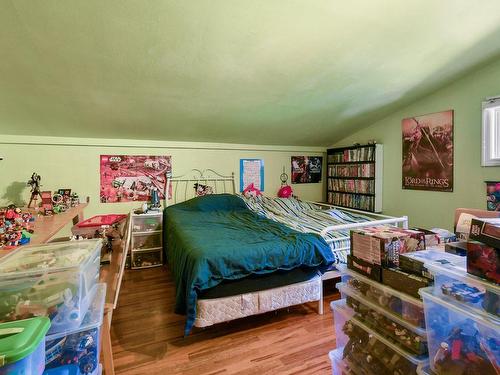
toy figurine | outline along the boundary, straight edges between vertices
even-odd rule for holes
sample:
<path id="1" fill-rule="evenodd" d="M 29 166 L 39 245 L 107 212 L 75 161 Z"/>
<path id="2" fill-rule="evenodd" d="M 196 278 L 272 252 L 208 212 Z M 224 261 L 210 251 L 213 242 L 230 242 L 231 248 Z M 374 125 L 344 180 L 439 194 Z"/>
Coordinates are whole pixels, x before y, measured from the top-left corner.
<path id="1" fill-rule="evenodd" d="M 30 191 L 31 195 L 30 200 L 28 204 L 28 208 L 31 207 L 32 202 L 35 201 L 35 207 L 37 206 L 36 202 L 38 198 L 39 195 L 41 199 L 40 189 L 41 185 L 40 182 L 42 177 L 38 175 L 38 174 L 34 172 L 31 177 L 27 184 L 31 187 Z"/>

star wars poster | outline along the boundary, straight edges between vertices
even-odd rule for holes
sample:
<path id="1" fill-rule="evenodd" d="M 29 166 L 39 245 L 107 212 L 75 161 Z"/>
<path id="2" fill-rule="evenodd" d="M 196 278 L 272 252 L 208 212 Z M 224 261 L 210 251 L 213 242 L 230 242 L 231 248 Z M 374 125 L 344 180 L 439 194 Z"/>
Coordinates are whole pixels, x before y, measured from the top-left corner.
<path id="1" fill-rule="evenodd" d="M 100 198 L 102 203 L 109 203 L 139 201 L 148 201 L 150 198 L 150 194 L 153 189 L 158 191 L 160 199 L 164 199 L 166 188 L 166 179 L 171 173 L 171 156 L 142 156 L 120 155 L 100 155 Z"/>
<path id="2" fill-rule="evenodd" d="M 453 110 L 408 118 L 402 120 L 403 165 L 402 170 L 402 189 L 427 190 L 449 192 L 453 191 Z"/>
<path id="3" fill-rule="evenodd" d="M 321 181 L 322 171 L 322 157 L 314 156 L 292 156 L 291 161 L 292 177 L 291 179 L 293 184 L 306 183 L 317 183 Z"/>

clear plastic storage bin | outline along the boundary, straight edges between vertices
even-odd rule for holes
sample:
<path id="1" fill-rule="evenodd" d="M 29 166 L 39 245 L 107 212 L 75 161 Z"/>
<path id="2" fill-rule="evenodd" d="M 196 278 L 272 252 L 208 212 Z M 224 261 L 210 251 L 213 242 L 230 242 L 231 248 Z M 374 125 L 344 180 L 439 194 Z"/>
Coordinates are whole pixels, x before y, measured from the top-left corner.
<path id="1" fill-rule="evenodd" d="M 162 233 L 160 232 L 158 233 L 154 232 L 152 233 L 141 234 L 137 233 L 132 233 L 132 250 L 141 250 L 160 249 L 162 246 Z"/>
<path id="2" fill-rule="evenodd" d="M 356 318 L 385 337 L 392 339 L 396 345 L 400 345 L 402 349 L 418 355 L 423 355 L 427 353 L 427 334 L 425 329 L 411 324 L 392 312 L 381 307 L 377 304 L 371 302 L 363 297 L 363 295 L 343 283 L 338 283 L 337 287 L 345 297 L 347 306 L 354 310 Z"/>
<path id="3" fill-rule="evenodd" d="M 429 357 L 432 370 L 438 374 L 467 374 L 498 375 L 498 365 L 500 361 L 500 324 L 481 315 L 474 314 L 470 309 L 456 301 L 453 301 L 434 295 L 431 288 L 420 289 L 424 302 L 428 333 Z"/>
<path id="4" fill-rule="evenodd" d="M 334 312 L 336 320 L 338 315 L 343 315 L 345 320 L 344 326 L 340 329 L 340 322 L 335 321 L 336 335 L 338 335 L 338 326 L 342 334 L 342 340 L 337 342 L 338 348 L 345 342 L 342 357 L 347 365 L 357 373 L 368 374 L 385 374 L 404 375 L 417 374 L 417 366 L 425 366 L 428 362 L 427 356 L 417 356 L 410 354 L 370 328 L 354 316 L 352 310 L 346 306 L 345 300 L 332 302 L 331 306 Z"/>
<path id="5" fill-rule="evenodd" d="M 338 300 L 330 303 L 330 306 L 333 313 L 335 331 L 336 343 L 336 348 L 343 347 L 347 344 L 349 338 L 345 335 L 346 324 L 352 317 L 354 314 L 353 310 L 346 306 L 345 300 Z"/>
<path id="6" fill-rule="evenodd" d="M 393 313 L 408 323 L 421 328 L 425 328 L 425 321 L 422 301 L 406 294 L 395 290 L 385 285 L 379 283 L 359 274 L 358 273 L 343 266 L 339 268 L 342 274 L 342 282 L 354 290 L 363 295 L 363 298 L 370 301 L 384 309 Z"/>
<path id="7" fill-rule="evenodd" d="M 0 375 L 42 375 L 45 365 L 45 336 L 51 323 L 47 317 L 38 317 L 35 318 L 4 323 L 0 324 Z"/>
<path id="8" fill-rule="evenodd" d="M 132 259 L 132 268 L 136 269 L 137 268 L 147 268 L 157 266 L 162 264 L 162 254 L 163 254 L 162 250 L 155 250 L 151 251 L 144 251 L 136 252 L 138 251 L 133 252 L 131 257 Z"/>
<path id="9" fill-rule="evenodd" d="M 103 318 L 106 289 L 106 284 L 102 283 L 94 286 L 93 297 L 92 302 L 86 315 L 80 327 L 64 332 L 46 336 L 46 350 L 45 355 L 46 369 L 51 371 L 50 374 L 72 374 L 72 372 L 82 375 L 97 375 L 99 371 L 100 334 Z"/>
<path id="10" fill-rule="evenodd" d="M 331 362 L 332 370 L 333 375 L 359 375 L 349 367 L 347 363 L 342 358 L 344 348 L 339 348 L 329 352 L 329 358 Z"/>
<path id="11" fill-rule="evenodd" d="M 465 257 L 456 256 L 457 262 L 444 264 L 437 262 L 432 262 L 426 263 L 426 266 L 433 275 L 435 280 L 434 285 L 433 294 L 451 301 L 455 300 L 466 305 L 478 314 L 482 314 L 487 316 L 492 315 L 500 320 L 500 286 L 475 276 L 467 273 Z"/>
<path id="12" fill-rule="evenodd" d="M 0 260 L 0 322 L 24 319 L 36 316 L 48 316 L 52 322 L 49 334 L 79 327 L 90 302 L 87 297 L 93 287 L 98 281 L 99 276 L 101 240 L 87 240 L 85 241 L 72 241 L 20 248 Z"/>
<path id="13" fill-rule="evenodd" d="M 162 214 L 154 213 L 156 214 L 152 214 L 132 215 L 132 231 L 137 233 L 138 232 L 147 232 L 162 231 Z"/>

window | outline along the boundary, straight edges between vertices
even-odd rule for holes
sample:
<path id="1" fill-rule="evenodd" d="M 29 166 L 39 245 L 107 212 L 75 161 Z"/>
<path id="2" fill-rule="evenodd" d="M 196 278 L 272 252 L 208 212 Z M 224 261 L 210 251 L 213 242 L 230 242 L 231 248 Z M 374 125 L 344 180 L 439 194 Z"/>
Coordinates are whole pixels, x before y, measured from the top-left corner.
<path id="1" fill-rule="evenodd" d="M 483 116 L 482 139 L 482 166 L 500 166 L 500 97 L 494 97 L 486 100 L 483 104 Z"/>

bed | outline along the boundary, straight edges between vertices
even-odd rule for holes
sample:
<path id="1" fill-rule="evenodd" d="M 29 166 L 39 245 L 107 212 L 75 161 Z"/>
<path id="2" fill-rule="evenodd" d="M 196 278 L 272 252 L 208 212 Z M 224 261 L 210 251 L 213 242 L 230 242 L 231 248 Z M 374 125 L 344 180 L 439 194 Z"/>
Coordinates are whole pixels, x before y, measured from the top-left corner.
<path id="1" fill-rule="evenodd" d="M 193 326 L 204 327 L 218 323 L 317 300 L 319 313 L 323 313 L 322 290 L 322 280 L 339 275 L 336 271 L 328 268 L 335 262 L 343 262 L 339 252 L 349 248 L 348 230 L 355 227 L 383 224 L 408 226 L 406 217 L 396 218 L 379 215 L 372 217 L 353 211 L 337 210 L 333 207 L 310 202 L 267 200 L 249 202 L 236 195 L 234 175 L 221 175 L 212 170 L 193 170 L 188 175 L 167 178 L 167 187 L 172 198 L 165 202 L 165 244 L 166 258 L 176 282 L 176 312 L 187 315 L 185 330 L 187 336 Z M 291 202 L 297 205 L 293 211 L 286 205 Z M 291 211 L 285 216 L 282 211 Z"/>

